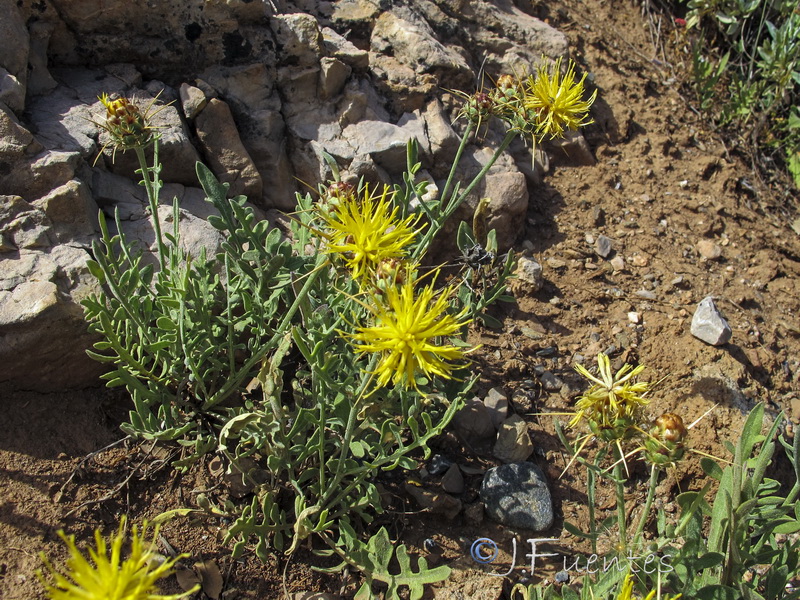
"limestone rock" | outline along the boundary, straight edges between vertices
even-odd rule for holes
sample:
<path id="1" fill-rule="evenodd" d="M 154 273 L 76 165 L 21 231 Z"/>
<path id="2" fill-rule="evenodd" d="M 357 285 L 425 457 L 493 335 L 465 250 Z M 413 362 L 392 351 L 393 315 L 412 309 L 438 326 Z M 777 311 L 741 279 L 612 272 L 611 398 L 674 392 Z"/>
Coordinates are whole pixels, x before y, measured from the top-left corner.
<path id="1" fill-rule="evenodd" d="M 709 295 L 700 302 L 693 316 L 691 324 L 691 332 L 693 336 L 709 344 L 716 346 L 725 344 L 732 338 L 732 330 L 717 308 L 712 298 Z"/>
<path id="2" fill-rule="evenodd" d="M 29 70 L 26 93 L 30 96 L 39 96 L 47 94 L 57 87 L 58 83 L 52 76 L 48 69 L 48 51 L 50 39 L 55 27 L 52 23 L 38 21 L 30 24 L 29 28 L 30 42 L 28 62 Z"/>
<path id="3" fill-rule="evenodd" d="M 18 388 L 44 392 L 95 385 L 104 367 L 87 357 L 85 351 L 95 339 L 88 331 L 79 302 L 88 293 L 97 289 L 86 267 L 87 251 L 62 244 L 45 252 L 21 250 L 18 256 L 0 260 L 0 346 L 0 382 L 6 382 Z"/>
<path id="4" fill-rule="evenodd" d="M 347 79 L 352 72 L 352 68 L 337 58 L 323 57 L 320 62 L 321 67 L 320 72 L 319 90 L 321 99 L 327 99 L 338 95 L 341 91 Z"/>
<path id="5" fill-rule="evenodd" d="M 7 106 L 13 111 L 20 112 L 24 109 L 25 93 L 26 93 L 25 86 L 16 77 L 12 75 L 5 69 L 0 66 L 0 101 Z"/>
<path id="6" fill-rule="evenodd" d="M 404 169 L 406 160 L 406 143 L 413 136 L 412 132 L 393 124 L 379 121 L 362 121 L 347 126 L 344 130 L 342 135 L 355 150 L 357 154 L 367 155 L 390 172 L 396 173 Z"/>
<path id="7" fill-rule="evenodd" d="M 261 200 L 263 188 L 261 176 L 239 137 L 237 129 L 229 108 L 225 102 L 213 98 L 196 119 L 197 134 L 210 167 L 220 181 L 231 184 L 229 194 L 233 196 L 242 194 L 251 199 Z"/>
<path id="8" fill-rule="evenodd" d="M 74 179 L 53 190 L 45 196 L 33 202 L 52 222 L 56 240 L 61 243 L 65 243 L 82 238 L 88 240 L 95 233 L 98 209 L 88 186 L 80 180 Z"/>
<path id="9" fill-rule="evenodd" d="M 410 11 L 399 6 L 380 14 L 372 31 L 370 42 L 370 50 L 375 53 L 392 54 L 400 63 L 420 72 L 442 71 L 469 77 L 473 74 L 463 57 L 440 42 L 427 22 Z"/>
<path id="10" fill-rule="evenodd" d="M 499 429 L 508 416 L 508 398 L 504 390 L 498 387 L 491 388 L 484 399 L 484 404 L 488 410 L 491 418 L 492 423 L 495 429 Z"/>
<path id="11" fill-rule="evenodd" d="M 574 131 L 566 131 L 564 137 L 560 139 L 547 142 L 551 162 L 556 166 L 592 166 L 596 164 L 596 160 L 585 138 L 581 133 Z"/>
<path id="12" fill-rule="evenodd" d="M 0 67 L 6 74 L 0 73 L 0 100 L 7 103 L 12 110 L 19 111 L 23 109 L 27 79 L 28 62 L 29 50 L 29 35 L 24 18 L 13 0 L 0 0 L 0 15 L 4 15 L 0 21 Z M 3 88 L 17 88 L 13 93 L 2 93 Z"/>
<path id="13" fill-rule="evenodd" d="M 515 273 L 517 280 L 514 287 L 529 293 L 534 293 L 540 290 L 544 285 L 542 265 L 537 261 L 528 257 L 523 256 L 518 259 Z"/>
<path id="14" fill-rule="evenodd" d="M 526 422 L 518 415 L 512 415 L 503 422 L 500 427 L 498 433 L 498 437 L 493 450 L 493 455 L 498 459 L 505 463 L 516 463 L 524 461 L 532 455 L 534 448 L 528 432 Z"/>
<path id="15" fill-rule="evenodd" d="M 353 68 L 363 69 L 369 66 L 369 53 L 358 48 L 344 37 L 329 27 L 322 28 L 323 42 L 325 51 L 330 55 Z"/>
<path id="16" fill-rule="evenodd" d="M 200 88 L 184 83 L 180 87 L 179 91 L 182 109 L 184 114 L 189 121 L 193 120 L 197 115 L 207 105 L 207 99 L 204 92 Z"/>
<path id="17" fill-rule="evenodd" d="M 323 36 L 317 21 L 312 15 L 298 13 L 277 15 L 270 19 L 270 26 L 274 33 L 282 62 L 298 67 L 306 67 L 317 65 L 323 53 Z"/>

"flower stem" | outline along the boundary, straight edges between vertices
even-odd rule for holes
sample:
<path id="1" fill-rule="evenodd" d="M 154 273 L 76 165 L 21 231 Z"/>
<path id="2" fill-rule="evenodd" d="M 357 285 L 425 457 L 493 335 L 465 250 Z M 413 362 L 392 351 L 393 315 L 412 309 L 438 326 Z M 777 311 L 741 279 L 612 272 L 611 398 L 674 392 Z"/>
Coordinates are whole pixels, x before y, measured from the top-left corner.
<path id="1" fill-rule="evenodd" d="M 614 474 L 616 493 L 617 513 L 617 517 L 619 532 L 620 549 L 624 552 L 627 548 L 627 529 L 624 491 L 625 477 L 624 465 L 622 461 L 618 461 L 614 467 Z"/>
<path id="2" fill-rule="evenodd" d="M 648 493 L 642 514 L 633 537 L 633 543 L 635 546 L 639 542 L 649 515 L 658 481 L 658 477 L 660 473 L 660 469 L 657 465 L 653 464 L 651 468 L 651 472 Z"/>
<path id="3" fill-rule="evenodd" d="M 154 153 L 154 165 L 152 168 L 148 167 L 143 147 L 137 146 L 133 148 L 138 160 L 142 177 L 142 182 L 146 189 L 155 235 L 159 260 L 160 269 L 163 271 L 166 267 L 165 258 L 165 246 L 161 231 L 160 220 L 158 212 L 158 197 L 161 185 L 159 177 L 160 166 L 158 160 L 158 139 L 156 138 L 153 143 Z"/>

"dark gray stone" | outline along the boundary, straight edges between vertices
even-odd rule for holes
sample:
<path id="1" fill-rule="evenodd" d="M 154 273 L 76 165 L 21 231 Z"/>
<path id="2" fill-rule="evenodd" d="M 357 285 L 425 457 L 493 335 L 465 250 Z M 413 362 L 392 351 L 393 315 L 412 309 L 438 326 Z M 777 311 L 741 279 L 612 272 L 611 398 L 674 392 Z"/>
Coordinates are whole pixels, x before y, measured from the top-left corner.
<path id="1" fill-rule="evenodd" d="M 543 473 L 539 467 L 532 463 L 523 462 L 504 465 L 490 469 L 485 475 L 480 492 L 480 496 L 485 505 L 486 512 L 491 519 L 509 527 L 529 529 L 535 531 L 542 531 L 551 527 L 554 519 L 551 496 Z"/>

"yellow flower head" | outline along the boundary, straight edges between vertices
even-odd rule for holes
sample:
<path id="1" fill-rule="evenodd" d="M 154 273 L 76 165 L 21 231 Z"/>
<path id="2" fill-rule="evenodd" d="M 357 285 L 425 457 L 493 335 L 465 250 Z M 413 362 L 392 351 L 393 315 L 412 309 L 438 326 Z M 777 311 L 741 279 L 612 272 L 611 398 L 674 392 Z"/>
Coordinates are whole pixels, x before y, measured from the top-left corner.
<path id="1" fill-rule="evenodd" d="M 529 77 L 524 102 L 524 108 L 533 119 L 534 137 L 541 142 L 547 135 L 551 139 L 562 138 L 566 130 L 575 130 L 592 122 L 588 117 L 589 108 L 596 98 L 596 89 L 588 100 L 583 101 L 585 74 L 579 81 L 575 82 L 575 64 L 570 60 L 566 73 L 561 75 L 561 57 L 554 64 L 552 75 L 546 63 L 540 66 L 536 75 Z"/>
<path id="2" fill-rule="evenodd" d="M 157 595 L 156 581 L 170 575 L 176 562 L 189 555 L 183 555 L 157 563 L 161 557 L 153 551 L 160 527 L 155 527 L 151 540 L 145 540 L 148 524 L 144 523 L 140 533 L 134 525 L 130 538 L 130 553 L 127 559 L 122 559 L 122 548 L 126 538 L 125 531 L 126 518 L 122 517 L 118 533 L 110 540 L 110 551 L 99 530 L 95 531 L 96 549 L 89 548 L 90 563 L 77 548 L 74 536 L 68 536 L 59 530 L 59 535 L 67 544 L 70 556 L 66 563 L 66 574 L 57 571 L 42 553 L 42 558 L 55 583 L 48 582 L 40 571 L 38 574 L 52 600 L 177 600 L 194 593 L 196 589 L 177 595 Z"/>
<path id="3" fill-rule="evenodd" d="M 387 288 L 381 296 L 373 298 L 373 305 L 368 306 L 374 317 L 374 325 L 367 327 L 359 327 L 357 332 L 350 337 L 358 343 L 354 348 L 361 353 L 379 353 L 379 361 L 374 371 L 379 386 L 404 382 L 407 387 L 416 387 L 416 374 L 420 372 L 428 376 L 450 378 L 452 370 L 457 366 L 452 363 L 464 360 L 464 350 L 451 345 L 437 345 L 436 339 L 456 334 L 468 321 L 463 321 L 463 313 L 455 317 L 447 313 L 448 300 L 451 290 L 447 288 L 434 298 L 433 282 L 416 294 L 413 277 L 407 276 L 401 284 Z"/>
<path id="4" fill-rule="evenodd" d="M 621 588 L 616 600 L 636 600 L 633 594 L 633 580 L 632 575 L 628 574 Z M 656 595 L 656 591 L 652 589 L 644 599 L 645 600 L 653 600 Z M 682 597 L 682 593 L 674 596 L 664 596 L 663 600 L 678 600 Z"/>
<path id="5" fill-rule="evenodd" d="M 650 389 L 649 382 L 636 382 L 634 378 L 644 370 L 644 364 L 634 367 L 626 363 L 616 374 L 612 374 L 609 358 L 601 352 L 597 357 L 599 377 L 592 375 L 583 365 L 576 365 L 576 371 L 593 383 L 592 387 L 580 397 L 576 405 L 577 412 L 568 425 L 573 426 L 585 419 L 594 434 L 605 441 L 622 439 L 632 432 L 642 407 L 647 405 L 649 401 L 643 397 Z"/>
<path id="6" fill-rule="evenodd" d="M 388 187 L 384 187 L 381 197 L 376 198 L 370 195 L 366 187 L 363 199 L 359 200 L 355 195 L 346 195 L 328 212 L 321 214 L 329 230 L 327 252 L 341 255 L 352 273 L 354 279 L 363 283 L 371 278 L 379 264 L 386 259 L 403 257 L 408 246 L 414 242 L 422 227 L 415 228 L 421 215 L 412 215 L 402 220 L 398 220 L 399 207 L 393 207 Z"/>

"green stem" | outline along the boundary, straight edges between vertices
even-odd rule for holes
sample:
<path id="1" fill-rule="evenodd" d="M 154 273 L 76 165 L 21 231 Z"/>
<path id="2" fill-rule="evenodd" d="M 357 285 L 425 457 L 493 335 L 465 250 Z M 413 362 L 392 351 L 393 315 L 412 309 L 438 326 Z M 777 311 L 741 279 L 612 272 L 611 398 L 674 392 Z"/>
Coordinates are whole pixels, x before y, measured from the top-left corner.
<path id="1" fill-rule="evenodd" d="M 660 472 L 660 467 L 654 464 L 651 466 L 651 472 L 648 493 L 642 514 L 633 537 L 633 544 L 637 545 L 643 532 L 644 528 L 649 516 L 657 485 Z"/>
<path id="2" fill-rule="evenodd" d="M 158 213 L 158 197 L 161 185 L 158 172 L 161 169 L 158 161 L 158 139 L 156 138 L 153 145 L 154 149 L 154 165 L 152 170 L 147 164 L 143 146 L 139 146 L 133 147 L 139 163 L 143 185 L 145 186 L 154 229 L 158 252 L 159 260 L 159 264 L 162 271 L 166 269 L 165 256 L 165 247 L 160 224 L 160 219 Z"/>
<path id="3" fill-rule="evenodd" d="M 593 554 L 597 554 L 597 540 L 595 514 L 595 501 L 596 479 L 593 469 L 587 468 L 587 497 L 589 517 L 589 529 L 591 537 L 592 549 Z"/>
<path id="4" fill-rule="evenodd" d="M 349 454 L 350 445 L 354 433 L 358 413 L 360 409 L 360 401 L 363 397 L 367 386 L 373 378 L 372 373 L 378 360 L 378 353 L 373 355 L 367 368 L 363 374 L 362 380 L 355 394 L 355 399 L 351 406 L 339 455 L 335 473 L 333 478 L 326 490 L 320 504 L 324 508 L 327 502 L 336 491 L 344 475 L 343 468 L 345 462 Z M 322 464 L 319 468 L 324 469 L 326 465 Z"/>
<path id="5" fill-rule="evenodd" d="M 614 467 L 614 475 L 616 492 L 617 514 L 619 533 L 620 549 L 624 552 L 627 548 L 627 530 L 625 504 L 624 490 L 625 478 L 625 467 L 618 456 L 618 461 Z"/>
<path id="6" fill-rule="evenodd" d="M 445 209 L 441 213 L 438 219 L 432 221 L 412 256 L 412 260 L 418 260 L 431 243 L 436 234 L 440 231 L 444 224 L 465 200 L 474 189 L 483 179 L 502 153 L 507 149 L 510 144 L 517 136 L 518 132 L 514 130 L 509 130 L 503 140 L 489 160 L 464 190 L 457 190 L 453 192 Z M 447 181 L 440 197 L 443 202 L 450 190 L 456 167 L 466 145 L 467 139 L 472 130 L 471 123 L 467 128 L 463 136 Z"/>
<path id="7" fill-rule="evenodd" d="M 286 312 L 283 319 L 276 329 L 272 337 L 258 351 L 254 352 L 251 356 L 235 375 L 229 379 L 214 395 L 202 405 L 201 410 L 206 411 L 223 401 L 235 390 L 239 388 L 243 380 L 271 349 L 275 347 L 282 336 L 312 287 L 324 271 L 324 265 L 327 258 L 325 254 L 321 253 L 317 257 L 315 267 L 308 275 L 305 283 Z"/>
<path id="8" fill-rule="evenodd" d="M 485 164 L 481 170 L 464 190 L 459 193 L 457 197 L 452 198 L 445 211 L 443 222 L 447 220 L 464 201 L 467 197 L 486 175 L 502 153 L 506 150 L 512 141 L 517 137 L 518 133 L 516 130 L 509 130 L 489 161 Z"/>

